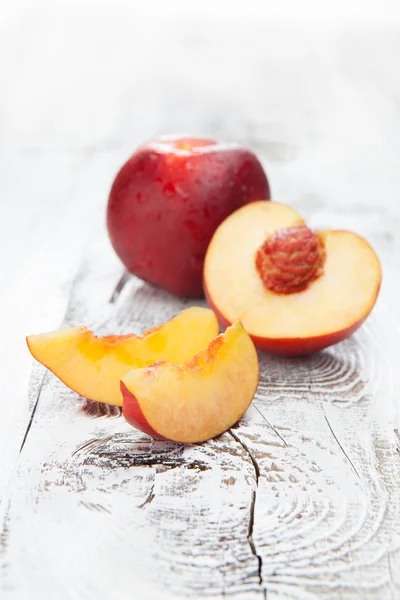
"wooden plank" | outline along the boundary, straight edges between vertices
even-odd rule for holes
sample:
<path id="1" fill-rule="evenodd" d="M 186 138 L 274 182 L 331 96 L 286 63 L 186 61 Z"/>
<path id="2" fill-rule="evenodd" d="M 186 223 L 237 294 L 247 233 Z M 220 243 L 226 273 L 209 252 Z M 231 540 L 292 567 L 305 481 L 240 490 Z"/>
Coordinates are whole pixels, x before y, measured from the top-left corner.
<path id="1" fill-rule="evenodd" d="M 400 521 L 399 506 L 395 500 L 400 488 L 399 461 L 394 432 L 382 431 L 371 411 L 371 398 L 379 398 L 380 383 L 394 367 L 382 357 L 378 342 L 385 306 L 356 337 L 315 356 L 290 360 L 261 355 L 262 376 L 256 402 L 238 426 L 211 443 L 188 446 L 153 441 L 127 426 L 115 411 L 102 410 L 100 406 L 79 400 L 51 375 L 45 375 L 31 427 L 19 459 L 18 470 L 7 505 L 3 543 L 7 548 L 2 580 L 4 592 L 26 594 L 33 585 L 40 598 L 55 592 L 62 598 L 120 597 L 128 594 L 133 584 L 142 599 L 181 595 L 188 597 L 235 595 L 258 598 L 321 598 L 336 592 L 371 598 L 392 598 L 396 583 L 390 580 L 390 566 L 398 557 L 398 543 L 393 537 L 393 524 Z M 97 242 L 86 257 L 73 289 L 65 324 L 87 323 L 99 332 L 139 330 L 157 324 L 189 304 L 161 291 L 106 267 L 108 247 Z M 64 591 L 58 587 L 61 564 L 73 575 Z M 93 267 L 100 259 L 104 267 L 101 272 Z M 20 581 L 26 581 L 27 589 L 23 592 Z"/>

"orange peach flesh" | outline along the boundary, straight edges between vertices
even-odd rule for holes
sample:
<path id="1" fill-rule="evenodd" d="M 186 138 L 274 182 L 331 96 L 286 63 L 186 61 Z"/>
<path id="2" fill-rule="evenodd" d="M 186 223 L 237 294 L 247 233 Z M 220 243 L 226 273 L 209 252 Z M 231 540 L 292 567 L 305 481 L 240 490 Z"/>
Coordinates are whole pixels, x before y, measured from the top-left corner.
<path id="1" fill-rule="evenodd" d="M 236 323 L 213 341 L 208 348 L 180 367 L 164 362 L 160 362 L 148 368 L 130 371 L 121 381 L 121 388 L 124 394 L 123 412 L 126 419 L 134 425 L 145 431 L 173 441 L 190 443 L 201 442 L 221 434 L 234 424 L 244 413 L 252 401 L 258 385 L 259 371 L 257 354 L 252 341 L 240 323 Z"/>
<path id="2" fill-rule="evenodd" d="M 257 250 L 277 228 L 303 224 L 299 216 L 286 206 L 272 202 L 267 203 L 257 202 L 246 206 L 232 214 L 219 228 L 212 239 L 205 261 L 204 284 L 206 295 L 210 305 L 219 316 L 221 324 L 228 324 L 239 318 L 259 348 L 290 356 L 320 349 L 348 337 L 363 321 L 372 309 L 377 297 L 381 281 L 381 269 L 379 261 L 373 250 L 365 240 L 356 234 L 345 231 L 331 231 L 319 232 L 326 249 L 326 258 L 322 275 L 301 292 L 290 294 L 278 294 L 266 289 L 256 269 L 255 258 Z"/>
<path id="3" fill-rule="evenodd" d="M 33 356 L 50 370 L 65 384 L 79 394 L 91 400 L 121 406 L 123 401 L 120 389 L 120 379 L 133 368 L 139 368 L 150 365 L 161 359 L 170 361 L 179 365 L 207 346 L 210 341 L 218 334 L 219 329 L 215 314 L 209 309 L 194 307 L 185 310 L 162 326 L 150 330 L 141 337 L 133 335 L 97 337 L 85 327 L 78 327 L 45 334 L 29 336 L 26 341 Z"/>

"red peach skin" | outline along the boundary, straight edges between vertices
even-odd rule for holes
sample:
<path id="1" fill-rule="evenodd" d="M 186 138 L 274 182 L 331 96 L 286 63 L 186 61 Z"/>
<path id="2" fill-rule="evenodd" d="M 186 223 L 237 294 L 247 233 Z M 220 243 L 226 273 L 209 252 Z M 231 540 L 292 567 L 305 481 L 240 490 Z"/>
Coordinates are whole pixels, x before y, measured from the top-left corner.
<path id="1" fill-rule="evenodd" d="M 213 233 L 226 217 L 239 207 L 257 200 L 268 200 L 270 196 L 268 180 L 259 161 L 252 152 L 235 144 L 222 144 L 213 140 L 186 138 L 167 138 L 144 145 L 125 163 L 115 178 L 109 197 L 107 213 L 107 223 L 110 239 L 117 254 L 127 269 L 141 279 L 159 286 L 181 297 L 199 297 L 203 295 L 202 280 L 204 257 Z"/>

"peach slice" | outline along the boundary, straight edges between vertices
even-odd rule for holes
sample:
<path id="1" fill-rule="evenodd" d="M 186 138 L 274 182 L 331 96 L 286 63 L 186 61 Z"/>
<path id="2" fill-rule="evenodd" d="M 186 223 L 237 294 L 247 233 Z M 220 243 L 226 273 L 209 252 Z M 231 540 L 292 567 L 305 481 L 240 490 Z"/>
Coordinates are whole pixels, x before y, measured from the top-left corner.
<path id="1" fill-rule="evenodd" d="M 300 355 L 323 349 L 348 337 L 359 327 L 372 310 L 378 295 L 382 277 L 380 263 L 373 249 L 363 238 L 349 231 L 324 231 L 317 233 L 310 230 L 298 214 L 287 206 L 274 202 L 256 202 L 241 208 L 227 218 L 215 232 L 205 259 L 204 280 L 205 293 L 210 306 L 216 313 L 224 327 L 239 318 L 258 348 L 274 353 L 285 355 Z"/>
<path id="2" fill-rule="evenodd" d="M 131 371 L 124 376 L 121 382 L 121 389 L 123 396 L 123 413 L 127 421 L 136 428 L 152 436 L 179 442 L 193 443 L 208 440 L 226 431 L 245 413 L 253 398 L 257 388 L 259 377 L 258 357 L 253 343 L 239 321 L 237 322 L 209 344 L 208 348 L 199 353 L 191 360 L 180 366 L 165 362 L 159 362 L 149 367 Z"/>
<path id="3" fill-rule="evenodd" d="M 133 368 L 144 367 L 162 359 L 181 364 L 206 347 L 219 331 L 216 315 L 208 308 L 192 307 L 183 311 L 165 324 L 147 331 L 140 337 L 133 334 L 127 335 L 97 337 L 85 327 L 78 327 L 27 337 L 27 343 L 33 357 L 54 373 L 60 380 L 77 393 L 91 400 L 121 406 L 122 400 L 120 389 L 120 379 Z"/>

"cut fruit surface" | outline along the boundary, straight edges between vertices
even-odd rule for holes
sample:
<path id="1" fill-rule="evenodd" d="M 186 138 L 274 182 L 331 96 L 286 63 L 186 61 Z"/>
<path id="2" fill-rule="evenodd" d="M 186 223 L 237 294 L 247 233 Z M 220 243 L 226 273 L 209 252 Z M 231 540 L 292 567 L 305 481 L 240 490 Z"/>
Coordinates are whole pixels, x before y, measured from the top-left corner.
<path id="1" fill-rule="evenodd" d="M 179 442 L 191 443 L 205 441 L 222 433 L 230 427 L 245 413 L 253 398 L 257 388 L 259 377 L 258 357 L 253 343 L 241 324 L 237 322 L 209 344 L 208 348 L 180 367 L 166 362 L 159 362 L 147 368 L 130 371 L 121 381 L 121 389 L 123 396 L 123 414 L 129 423 L 150 435 Z"/>
<path id="2" fill-rule="evenodd" d="M 179 365 L 207 346 L 210 341 L 218 334 L 219 329 L 215 314 L 207 308 L 193 307 L 185 310 L 169 321 L 144 333 L 142 338 L 133 334 L 129 335 L 98 337 L 85 327 L 78 327 L 27 337 L 27 343 L 33 357 L 49 369 L 69 387 L 79 394 L 91 400 L 121 406 L 122 400 L 120 389 L 120 380 L 129 370 L 150 365 L 159 360 L 167 360 Z"/>
<path id="3" fill-rule="evenodd" d="M 215 310 L 222 325 L 227 325 L 239 319 L 259 348 L 283 355 L 296 355 L 316 351 L 346 338 L 358 328 L 371 311 L 377 298 L 381 281 L 381 269 L 379 261 L 371 246 L 361 237 L 349 231 L 323 231 L 318 233 L 318 242 L 322 257 L 319 261 L 314 245 L 312 259 L 318 268 L 305 264 L 301 253 L 291 257 L 277 255 L 278 259 L 275 264 L 293 267 L 293 272 L 303 276 L 304 289 L 299 291 L 288 289 L 289 293 L 278 293 L 266 286 L 267 276 L 261 277 L 260 268 L 259 252 L 278 231 L 285 228 L 303 228 L 304 222 L 291 208 L 275 202 L 263 203 L 257 202 L 242 208 L 231 215 L 217 230 L 211 242 L 205 259 L 204 286 L 209 305 Z M 287 272 L 282 269 L 278 274 L 280 284 L 288 278 Z M 304 277 L 309 272 L 312 276 L 308 282 Z"/>

